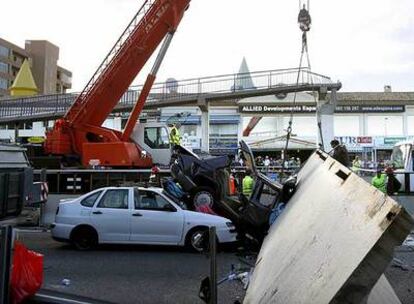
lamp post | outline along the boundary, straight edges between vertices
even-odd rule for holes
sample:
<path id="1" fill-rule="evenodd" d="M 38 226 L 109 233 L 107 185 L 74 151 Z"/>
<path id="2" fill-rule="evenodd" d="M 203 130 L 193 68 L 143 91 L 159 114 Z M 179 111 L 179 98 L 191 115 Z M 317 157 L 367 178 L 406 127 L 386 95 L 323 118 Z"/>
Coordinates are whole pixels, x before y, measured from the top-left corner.
<path id="1" fill-rule="evenodd" d="M 387 136 L 387 127 L 388 117 L 385 117 L 384 120 L 384 134 L 386 138 Z"/>

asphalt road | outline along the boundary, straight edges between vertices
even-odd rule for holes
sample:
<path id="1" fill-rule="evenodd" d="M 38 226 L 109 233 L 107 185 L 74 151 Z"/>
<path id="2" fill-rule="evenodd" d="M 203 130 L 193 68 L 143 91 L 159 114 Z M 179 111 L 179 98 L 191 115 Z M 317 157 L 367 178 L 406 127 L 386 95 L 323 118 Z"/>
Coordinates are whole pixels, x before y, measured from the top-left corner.
<path id="1" fill-rule="evenodd" d="M 53 241 L 48 232 L 19 232 L 19 238 L 31 249 L 44 254 L 44 279 L 43 288 L 56 291 L 103 300 L 115 303 L 203 303 L 198 297 L 199 282 L 209 273 L 209 260 L 202 254 L 190 253 L 181 248 L 173 247 L 135 246 L 102 246 L 95 250 L 86 252 L 80 252 L 65 244 Z M 414 248 L 406 246 L 396 247 L 395 256 L 403 263 L 403 267 L 390 266 L 386 271 L 386 275 L 403 304 L 414 304 Z M 240 284 L 236 282 L 229 282 L 219 286 L 219 303 L 232 303 L 237 299 L 243 298 L 244 292 Z M 230 265 L 240 263 L 233 251 L 228 251 L 218 253 L 218 279 L 230 271 Z M 62 279 L 69 279 L 71 283 L 67 286 L 62 284 Z"/>
<path id="2" fill-rule="evenodd" d="M 44 279 L 43 288 L 118 303 L 203 303 L 198 297 L 198 292 L 201 280 L 209 274 L 209 260 L 202 254 L 191 253 L 181 248 L 173 247 L 135 246 L 102 246 L 95 250 L 86 252 L 80 252 L 65 244 L 53 241 L 48 232 L 19 232 L 19 238 L 31 249 L 44 254 Z M 228 282 L 220 286 L 218 291 L 219 303 L 231 303 L 244 294 L 242 287 L 238 282 Z M 229 272 L 232 263 L 239 263 L 235 254 L 227 251 L 218 254 L 218 279 Z M 70 279 L 70 285 L 65 287 L 62 283 L 62 279 Z"/>

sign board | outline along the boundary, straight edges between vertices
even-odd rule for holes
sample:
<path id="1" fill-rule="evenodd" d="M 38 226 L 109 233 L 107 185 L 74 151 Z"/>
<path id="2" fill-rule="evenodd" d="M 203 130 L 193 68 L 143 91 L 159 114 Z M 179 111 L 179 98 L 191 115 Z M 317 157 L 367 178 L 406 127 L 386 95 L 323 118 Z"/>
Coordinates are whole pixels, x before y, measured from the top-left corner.
<path id="1" fill-rule="evenodd" d="M 335 137 L 340 143 L 348 147 L 372 147 L 374 143 L 373 138 L 368 136 L 338 136 L 340 137 Z"/>
<path id="2" fill-rule="evenodd" d="M 201 148 L 201 138 L 200 138 L 196 136 L 192 136 L 184 135 L 182 139 L 182 143 L 181 144 L 187 148 L 188 148 L 191 150 L 196 150 Z"/>
<path id="3" fill-rule="evenodd" d="M 31 137 L 27 139 L 28 143 L 36 144 L 37 143 L 42 143 L 46 140 L 44 139 L 46 138 L 38 136 L 34 136 L 32 137 Z"/>
<path id="4" fill-rule="evenodd" d="M 396 136 L 394 137 L 376 137 L 375 140 L 375 147 L 379 148 L 392 149 L 396 143 L 409 139 L 406 137 L 400 137 Z"/>
<path id="5" fill-rule="evenodd" d="M 403 105 L 394 105 L 390 106 L 386 105 L 374 105 L 370 106 L 366 105 L 358 105 L 346 106 L 340 105 L 342 106 L 337 106 L 336 105 L 335 112 L 340 113 L 400 113 L 405 112 L 405 106 Z"/>
<path id="6" fill-rule="evenodd" d="M 397 143 L 401 141 L 407 140 L 406 139 L 406 137 L 385 137 L 384 140 L 384 145 L 394 146 Z"/>
<path id="7" fill-rule="evenodd" d="M 285 105 L 270 104 L 266 105 L 249 105 L 239 106 L 239 112 L 243 114 L 267 114 L 290 113 L 293 111 L 295 113 L 312 113 L 316 112 L 316 106 L 312 105 Z M 340 105 L 341 106 L 336 106 L 335 111 L 337 113 L 400 113 L 405 112 L 405 105 L 394 105 L 390 106 L 376 105 L 371 106 L 359 105 L 353 105 L 348 106 Z"/>
<path id="8" fill-rule="evenodd" d="M 210 151 L 216 154 L 233 154 L 237 152 L 238 148 L 238 140 L 237 136 L 235 137 L 210 137 L 209 141 L 209 145 Z"/>

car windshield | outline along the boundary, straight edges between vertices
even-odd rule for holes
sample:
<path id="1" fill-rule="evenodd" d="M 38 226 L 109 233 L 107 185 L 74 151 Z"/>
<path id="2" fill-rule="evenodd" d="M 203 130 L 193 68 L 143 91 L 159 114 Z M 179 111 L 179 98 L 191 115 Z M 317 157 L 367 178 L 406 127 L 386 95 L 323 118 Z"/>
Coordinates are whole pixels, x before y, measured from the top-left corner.
<path id="1" fill-rule="evenodd" d="M 403 145 L 395 146 L 394 148 L 391 157 L 391 161 L 394 165 L 396 169 L 404 169 L 405 167 L 406 160 L 409 154 L 411 148 L 411 144 L 401 144 Z"/>
<path id="2" fill-rule="evenodd" d="M 254 158 L 252 152 L 250 148 L 244 141 L 240 141 L 240 147 L 244 160 L 246 168 L 251 170 L 253 173 L 257 173 L 256 168 L 254 161 Z"/>

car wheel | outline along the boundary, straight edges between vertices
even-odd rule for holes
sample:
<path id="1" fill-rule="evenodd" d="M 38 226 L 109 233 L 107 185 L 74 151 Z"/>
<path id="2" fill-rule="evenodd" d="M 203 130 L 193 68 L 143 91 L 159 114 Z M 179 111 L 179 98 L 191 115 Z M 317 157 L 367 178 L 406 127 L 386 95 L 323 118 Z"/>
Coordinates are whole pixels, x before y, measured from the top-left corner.
<path id="1" fill-rule="evenodd" d="M 206 243 L 208 236 L 208 229 L 205 227 L 198 227 L 189 231 L 186 238 L 186 244 L 187 248 L 194 252 L 201 252 L 205 250 Z"/>
<path id="2" fill-rule="evenodd" d="M 72 233 L 71 240 L 74 246 L 79 250 L 89 250 L 93 248 L 97 245 L 98 241 L 98 237 L 96 232 L 93 228 L 83 227 L 82 227 L 77 229 Z"/>
<path id="3" fill-rule="evenodd" d="M 214 198 L 213 191 L 211 188 L 207 187 L 198 187 L 193 191 L 192 196 L 192 201 L 194 205 L 195 208 L 205 205 L 209 206 L 210 208 L 213 206 L 214 202 Z"/>

